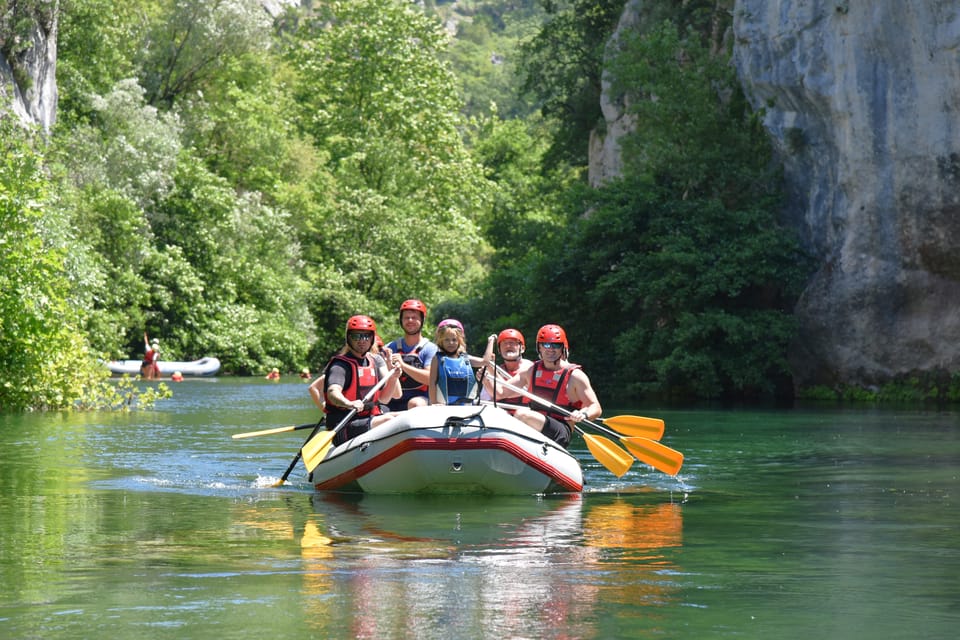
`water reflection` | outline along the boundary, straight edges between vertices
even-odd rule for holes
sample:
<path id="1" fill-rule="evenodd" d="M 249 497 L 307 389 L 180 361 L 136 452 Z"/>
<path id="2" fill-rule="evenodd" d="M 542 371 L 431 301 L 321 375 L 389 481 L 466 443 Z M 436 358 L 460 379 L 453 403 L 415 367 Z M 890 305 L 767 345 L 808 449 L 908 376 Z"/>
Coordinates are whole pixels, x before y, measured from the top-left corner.
<path id="1" fill-rule="evenodd" d="M 673 602 L 671 576 L 681 571 L 665 553 L 682 545 L 682 512 L 680 504 L 649 502 L 645 496 L 582 496 L 470 498 L 457 497 L 353 496 L 317 494 L 300 535 L 304 572 L 304 609 L 317 631 L 347 627 L 356 638 L 419 636 L 424 629 L 443 627 L 483 629 L 484 637 L 601 637 L 601 600 L 662 605 Z"/>
<path id="2" fill-rule="evenodd" d="M 178 386 L 176 400 L 148 413 L 0 416 L 0 638 L 196 638 L 405 637 L 418 638 L 571 637 L 588 638 L 695 637 L 954 638 L 960 595 L 960 507 L 960 415 L 863 411 L 798 412 L 679 412 L 665 415 L 676 447 L 688 454 L 683 482 L 636 466 L 623 479 L 615 479 L 578 443 L 589 492 L 569 498 L 333 498 L 316 494 L 305 484 L 270 487 L 291 459 L 302 433 L 232 442 L 231 433 L 315 420 L 301 388 L 225 380 Z"/>
<path id="3" fill-rule="evenodd" d="M 674 502 L 646 502 L 618 497 L 603 497 L 601 502 L 592 504 L 584 519 L 585 545 L 602 550 L 607 571 L 602 573 L 605 585 L 602 596 L 607 606 L 614 605 L 625 610 L 634 610 L 637 617 L 642 616 L 648 620 L 643 626 L 650 632 L 662 632 L 663 621 L 671 607 L 683 604 L 682 583 L 677 577 L 685 573 L 675 560 L 683 544 L 682 504 Z"/>

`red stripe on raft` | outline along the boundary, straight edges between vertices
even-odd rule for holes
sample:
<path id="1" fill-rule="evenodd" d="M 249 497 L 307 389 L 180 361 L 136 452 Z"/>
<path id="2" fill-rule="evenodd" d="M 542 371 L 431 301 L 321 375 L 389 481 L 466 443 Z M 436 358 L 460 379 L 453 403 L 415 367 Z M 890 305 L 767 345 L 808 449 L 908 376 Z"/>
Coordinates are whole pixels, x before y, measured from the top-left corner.
<path id="1" fill-rule="evenodd" d="M 556 469 L 509 440 L 496 438 L 472 439 L 468 440 L 452 438 L 446 439 L 415 437 L 405 439 L 369 460 L 339 475 L 314 485 L 317 490 L 333 490 L 348 484 L 410 451 L 425 450 L 452 450 L 485 449 L 499 450 L 511 454 L 527 465 L 539 471 L 567 490 L 577 492 L 582 491 L 582 484 L 560 473 Z"/>

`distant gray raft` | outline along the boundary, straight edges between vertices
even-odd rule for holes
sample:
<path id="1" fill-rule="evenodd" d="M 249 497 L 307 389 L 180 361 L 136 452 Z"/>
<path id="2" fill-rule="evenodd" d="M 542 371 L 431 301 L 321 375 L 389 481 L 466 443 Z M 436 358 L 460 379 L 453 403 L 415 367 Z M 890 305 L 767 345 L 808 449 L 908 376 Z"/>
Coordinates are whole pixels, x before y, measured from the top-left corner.
<path id="1" fill-rule="evenodd" d="M 206 357 L 193 361 L 158 361 L 157 363 L 160 373 L 165 376 L 169 376 L 177 370 L 185 376 L 213 376 L 217 374 L 221 366 L 219 359 L 215 357 Z M 115 375 L 127 374 L 132 375 L 139 375 L 142 360 L 121 360 L 107 362 L 108 369 Z"/>

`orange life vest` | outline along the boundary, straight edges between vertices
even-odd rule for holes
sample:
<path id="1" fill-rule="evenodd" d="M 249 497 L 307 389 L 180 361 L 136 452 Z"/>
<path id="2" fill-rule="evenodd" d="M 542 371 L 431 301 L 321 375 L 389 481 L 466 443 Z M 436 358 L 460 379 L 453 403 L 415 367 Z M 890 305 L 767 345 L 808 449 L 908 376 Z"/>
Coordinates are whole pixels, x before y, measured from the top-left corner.
<path id="1" fill-rule="evenodd" d="M 349 379 L 343 389 L 343 395 L 347 400 L 352 401 L 359 399 L 363 399 L 379 380 L 378 372 L 375 359 L 369 354 L 365 354 L 362 363 L 354 358 L 343 355 L 335 355 L 331 360 L 331 364 L 335 359 L 350 365 L 350 374 Z M 358 411 L 355 417 L 364 417 L 378 414 L 378 401 L 381 390 L 378 390 L 368 405 L 374 409 Z M 342 409 L 334 407 L 328 399 L 324 407 L 324 413 L 330 413 L 332 409 L 342 413 Z M 325 382 L 324 397 L 326 395 L 329 378 Z"/>
<path id="2" fill-rule="evenodd" d="M 547 370 L 543 365 L 542 361 L 538 360 L 534 363 L 531 373 L 531 392 L 539 397 L 549 401 L 553 404 L 571 411 L 582 407 L 582 401 L 572 402 L 567 393 L 567 388 L 570 374 L 576 369 L 582 368 L 578 364 L 568 364 L 563 368 L 555 370 Z M 561 420 L 565 419 L 565 415 L 550 411 L 548 408 L 540 411 L 546 414 Z"/>

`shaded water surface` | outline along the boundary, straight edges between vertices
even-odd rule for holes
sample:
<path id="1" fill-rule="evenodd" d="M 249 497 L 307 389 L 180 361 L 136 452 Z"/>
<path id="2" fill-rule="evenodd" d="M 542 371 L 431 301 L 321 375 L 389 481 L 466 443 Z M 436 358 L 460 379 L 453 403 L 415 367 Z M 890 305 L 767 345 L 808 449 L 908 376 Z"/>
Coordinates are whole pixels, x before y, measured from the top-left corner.
<path id="1" fill-rule="evenodd" d="M 283 488 L 270 487 L 287 467 L 307 431 L 232 441 L 230 434 L 317 420 L 303 383 L 220 379 L 189 381 L 174 386 L 175 397 L 144 413 L 0 416 L 0 637 L 7 638 L 350 638 L 926 638 L 954 638 L 960 618 L 960 418 L 956 413 L 880 410 L 699 411 L 607 410 L 663 417 L 668 424 L 664 442 L 687 455 L 680 477 L 670 478 L 639 463 L 617 480 L 576 441 L 573 446 L 584 468 L 587 486 L 582 495 L 537 497 L 388 497 L 315 494 L 297 471 Z"/>

